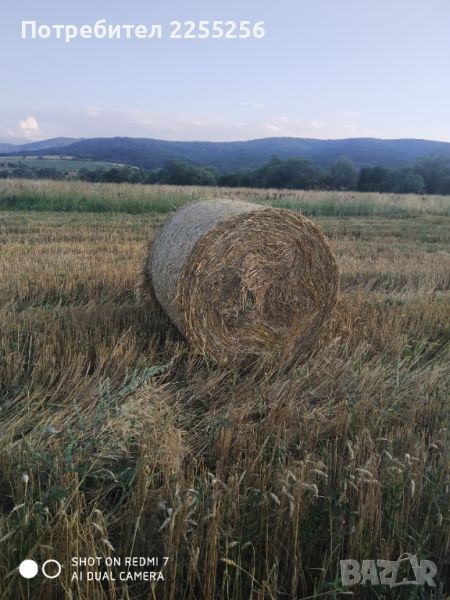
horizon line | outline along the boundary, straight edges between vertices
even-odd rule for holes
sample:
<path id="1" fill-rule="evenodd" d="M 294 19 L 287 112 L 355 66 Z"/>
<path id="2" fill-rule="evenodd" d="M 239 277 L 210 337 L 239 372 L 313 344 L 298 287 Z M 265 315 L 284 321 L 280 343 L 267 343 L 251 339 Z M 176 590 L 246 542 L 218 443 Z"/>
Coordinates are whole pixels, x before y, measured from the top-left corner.
<path id="1" fill-rule="evenodd" d="M 12 146 L 20 146 L 38 143 L 60 139 L 72 139 L 74 142 L 98 139 L 106 140 L 111 139 L 153 140 L 155 141 L 179 143 L 242 143 L 278 139 L 326 141 L 374 140 L 381 141 L 420 141 L 450 144 L 450 140 L 410 137 L 398 137 L 388 138 L 384 137 L 364 136 L 328 138 L 291 136 L 266 136 L 258 138 L 252 138 L 229 140 L 206 140 L 190 139 L 186 140 L 178 139 L 167 139 L 156 137 L 120 135 L 98 136 L 86 137 L 61 136 L 45 137 L 39 139 L 18 141 L 11 142 L 5 141 L 0 142 L 2 144 L 8 144 Z"/>

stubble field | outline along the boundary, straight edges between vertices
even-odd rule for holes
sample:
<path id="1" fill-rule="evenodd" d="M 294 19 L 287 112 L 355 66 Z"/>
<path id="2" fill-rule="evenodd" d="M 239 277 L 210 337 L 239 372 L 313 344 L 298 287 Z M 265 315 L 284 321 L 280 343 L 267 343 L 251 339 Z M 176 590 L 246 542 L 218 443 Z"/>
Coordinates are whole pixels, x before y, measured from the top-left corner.
<path id="1" fill-rule="evenodd" d="M 339 559 L 396 559 L 406 552 L 434 561 L 440 570 L 435 593 L 445 594 L 450 576 L 450 462 L 449 365 L 450 351 L 450 198 L 343 193 L 236 190 L 236 197 L 298 209 L 318 223 L 329 238 L 341 270 L 341 295 L 325 348 L 290 372 L 224 371 L 192 357 L 186 343 L 163 314 L 142 281 L 142 266 L 149 243 L 168 212 L 188 199 L 226 193 L 215 189 L 7 181 L 0 183 L 0 598 L 39 599 L 225 599 L 336 598 L 351 591 L 356 598 L 423 597 L 420 587 L 341 587 Z M 119 570 L 99 568 L 103 582 L 75 579 L 72 557 L 168 557 L 161 582 L 120 581 Z M 63 566 L 60 577 L 25 580 L 16 569 L 25 557 L 41 562 L 56 558 Z"/>

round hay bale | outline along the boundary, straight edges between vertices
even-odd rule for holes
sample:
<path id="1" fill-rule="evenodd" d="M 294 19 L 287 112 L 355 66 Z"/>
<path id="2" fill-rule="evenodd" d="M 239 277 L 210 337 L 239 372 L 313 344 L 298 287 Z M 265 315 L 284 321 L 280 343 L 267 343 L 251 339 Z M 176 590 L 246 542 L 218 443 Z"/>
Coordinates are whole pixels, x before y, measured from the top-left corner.
<path id="1" fill-rule="evenodd" d="M 192 349 L 219 363 L 242 362 L 262 357 L 290 363 L 309 354 L 320 338 L 324 324 L 328 321 L 337 297 L 339 278 L 337 265 L 328 243 L 318 227 L 299 213 L 230 199 L 217 199 L 187 204 L 175 212 L 162 226 L 149 255 L 146 269 L 151 278 L 156 297 L 170 318 L 191 344 Z"/>

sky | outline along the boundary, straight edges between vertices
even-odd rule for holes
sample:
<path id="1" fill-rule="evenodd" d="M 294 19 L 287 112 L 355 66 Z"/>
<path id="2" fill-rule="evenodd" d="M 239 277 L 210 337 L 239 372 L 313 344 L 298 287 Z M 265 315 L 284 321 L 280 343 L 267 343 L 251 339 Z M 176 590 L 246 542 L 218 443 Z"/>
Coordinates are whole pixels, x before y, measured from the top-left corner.
<path id="1" fill-rule="evenodd" d="M 0 142 L 36 141 L 61 136 L 76 137 L 125 136 L 180 140 L 240 140 L 279 136 L 326 138 L 370 137 L 391 138 L 420 138 L 450 141 L 450 2 L 446 0 L 77 0 L 18 0 L 4 4 L 0 11 L 0 48 L 3 68 L 0 84 Z M 69 43 L 56 39 L 21 39 L 21 23 L 92 25 L 102 18 L 109 24 L 163 24 L 164 39 L 77 39 Z M 189 20 L 237 20 L 264 21 L 266 34 L 262 39 L 200 40 L 168 39 L 170 20 Z"/>

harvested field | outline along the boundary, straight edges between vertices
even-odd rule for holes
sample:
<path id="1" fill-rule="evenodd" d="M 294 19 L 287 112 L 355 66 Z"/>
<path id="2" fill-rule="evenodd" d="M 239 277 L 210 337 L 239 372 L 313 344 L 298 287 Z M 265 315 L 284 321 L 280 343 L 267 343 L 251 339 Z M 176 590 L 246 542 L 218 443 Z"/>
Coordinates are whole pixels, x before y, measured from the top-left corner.
<path id="1" fill-rule="evenodd" d="M 450 406 L 449 402 L 450 280 L 450 198 L 237 190 L 240 199 L 304 209 L 328 236 L 342 275 L 342 291 L 327 346 L 289 373 L 257 373 L 207 365 L 189 352 L 185 342 L 142 284 L 141 275 L 149 241 L 170 210 L 187 200 L 210 194 L 218 190 L 76 185 L 43 183 L 37 200 L 33 182 L 0 182 L 0 438 L 0 599 L 104 598 L 211 599 L 341 597 L 339 559 L 395 559 L 405 551 L 435 561 L 442 590 L 450 579 Z M 168 556 L 163 582 L 106 580 L 93 582 L 71 580 L 73 556 Z M 60 578 L 23 580 L 16 570 L 21 560 L 30 556 L 41 562 L 55 557 L 64 565 Z M 385 586 L 360 590 L 351 588 L 357 598 L 395 597 Z M 66 202 L 67 212 L 44 211 L 59 198 Z M 419 589 L 408 587 L 409 598 L 421 598 Z M 100 210 L 85 210 L 94 197 Z M 126 210 L 127 197 L 134 198 L 131 211 Z M 156 210 L 134 210 L 152 205 Z"/>

